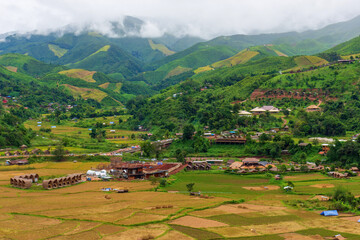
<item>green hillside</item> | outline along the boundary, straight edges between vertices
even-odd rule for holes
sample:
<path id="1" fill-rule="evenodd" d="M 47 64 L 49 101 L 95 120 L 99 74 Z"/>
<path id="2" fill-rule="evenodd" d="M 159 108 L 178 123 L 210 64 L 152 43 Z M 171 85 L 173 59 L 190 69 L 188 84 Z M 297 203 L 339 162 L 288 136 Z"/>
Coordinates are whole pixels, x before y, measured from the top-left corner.
<path id="1" fill-rule="evenodd" d="M 68 64 L 66 65 L 72 68 L 80 68 L 89 70 L 100 71 L 106 73 L 120 73 L 126 78 L 130 77 L 142 71 L 142 66 L 141 62 L 137 60 L 121 49 L 115 46 L 105 45 L 100 48 L 86 57 L 74 63 Z"/>
<path id="2" fill-rule="evenodd" d="M 328 53 L 335 52 L 341 55 L 347 55 L 356 54 L 360 53 L 360 37 L 356 37 L 356 38 L 350 40 L 346 42 L 340 44 L 326 51 L 324 51 Z"/>
<path id="3" fill-rule="evenodd" d="M 225 67 L 197 74 L 182 83 L 173 86 L 147 100 L 135 99 L 129 102 L 127 106 L 134 117 L 133 124 L 139 124 L 149 127 L 161 127 L 165 129 L 177 131 L 188 122 L 202 126 L 208 126 L 212 129 L 229 129 L 236 128 L 238 116 L 230 113 L 232 102 L 245 101 L 242 105 L 245 109 L 249 110 L 259 104 L 268 105 L 274 104 L 279 107 L 311 106 L 313 99 L 330 99 L 349 100 L 359 92 L 359 84 L 358 80 L 360 76 L 359 64 L 338 64 L 317 68 L 315 66 L 323 66 L 328 61 L 315 56 L 281 57 L 267 57 L 230 67 Z M 300 98 L 269 99 L 265 100 L 267 91 L 276 90 L 275 92 L 288 91 L 293 91 L 296 88 L 299 93 L 308 92 Z M 260 104 L 251 98 L 253 92 L 260 89 L 265 94 L 261 96 Z M 281 74 L 280 71 L 285 72 L 299 67 L 309 69 L 305 72 Z M 348 123 L 353 127 L 353 117 Z M 174 124 L 170 126 L 168 119 Z M 304 89 L 315 89 L 314 91 Z M 140 105 L 137 101 L 142 101 Z"/>
<path id="4" fill-rule="evenodd" d="M 213 47 L 208 45 L 202 44 L 197 44 L 197 45 L 188 49 L 184 51 L 173 54 L 154 64 L 152 67 L 159 66 L 155 71 L 150 71 L 143 73 L 135 78 L 136 80 L 140 77 L 145 81 L 151 84 L 156 84 L 163 80 L 197 69 L 199 67 L 205 66 L 217 61 L 233 56 L 237 52 L 225 46 L 219 46 Z"/>
<path id="5" fill-rule="evenodd" d="M 32 76 L 37 77 L 41 76 L 49 72 L 54 71 L 54 72 L 62 70 L 67 68 L 60 66 L 49 64 L 47 64 L 37 60 L 32 57 L 21 54 L 3 54 L 5 55 L 0 55 L 0 65 L 7 67 L 12 67 L 13 71 L 27 74 Z"/>

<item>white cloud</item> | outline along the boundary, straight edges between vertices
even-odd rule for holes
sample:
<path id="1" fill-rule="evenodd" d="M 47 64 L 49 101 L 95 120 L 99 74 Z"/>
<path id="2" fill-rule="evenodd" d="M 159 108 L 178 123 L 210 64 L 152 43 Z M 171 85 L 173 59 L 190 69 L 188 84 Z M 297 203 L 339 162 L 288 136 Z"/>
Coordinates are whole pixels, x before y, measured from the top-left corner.
<path id="1" fill-rule="evenodd" d="M 72 25 L 79 29 L 89 26 L 102 33 L 111 34 L 111 26 L 107 21 L 119 21 L 126 15 L 138 17 L 146 21 L 141 31 L 142 35 L 147 37 L 158 36 L 166 32 L 181 35 L 187 34 L 210 38 L 220 35 L 299 31 L 319 28 L 329 24 L 350 19 L 360 14 L 360 1 L 356 0 L 221 0 L 96 0 L 0 0 L 0 34 L 13 31 L 26 32 L 36 30 L 40 33 L 46 33 L 50 30 L 57 29 L 68 25 Z"/>

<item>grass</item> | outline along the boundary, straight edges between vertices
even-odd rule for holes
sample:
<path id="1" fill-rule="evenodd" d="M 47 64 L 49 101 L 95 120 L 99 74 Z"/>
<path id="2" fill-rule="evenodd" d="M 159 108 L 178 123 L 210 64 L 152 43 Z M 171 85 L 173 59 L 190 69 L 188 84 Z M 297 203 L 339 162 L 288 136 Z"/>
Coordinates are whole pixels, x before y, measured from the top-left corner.
<path id="1" fill-rule="evenodd" d="M 95 71 L 90 71 L 82 69 L 72 69 L 68 70 L 60 71 L 59 74 L 63 74 L 67 76 L 72 78 L 76 78 L 81 79 L 87 82 L 93 83 L 96 82 L 93 78 L 93 75 L 97 72 Z"/>

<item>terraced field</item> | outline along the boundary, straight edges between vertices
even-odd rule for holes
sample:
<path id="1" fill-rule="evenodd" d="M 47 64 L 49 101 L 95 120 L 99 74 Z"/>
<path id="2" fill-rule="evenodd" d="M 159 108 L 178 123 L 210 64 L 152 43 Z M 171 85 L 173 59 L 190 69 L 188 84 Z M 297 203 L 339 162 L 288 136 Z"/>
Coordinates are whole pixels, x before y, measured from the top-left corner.
<path id="1" fill-rule="evenodd" d="M 35 189 L 25 190 L 9 187 L 8 178 L 24 173 L 37 172 L 40 176 L 55 175 L 63 175 L 75 172 L 84 171 L 100 163 L 80 163 L 64 162 L 62 163 L 41 163 L 18 167 L 0 166 L 0 219 L 0 238 L 21 239 L 150 239 L 214 239 L 299 240 L 316 240 L 327 239 L 338 233 L 351 240 L 360 239 L 360 232 L 356 218 L 343 215 L 336 217 L 321 217 L 319 212 L 287 207 L 283 202 L 287 200 L 306 200 L 321 192 L 323 189 L 311 187 L 315 184 L 324 183 L 337 185 L 360 182 L 359 177 L 348 180 L 335 180 L 320 174 L 310 174 L 312 181 L 306 173 L 288 176 L 302 194 L 287 194 L 279 190 L 254 191 L 245 189 L 245 186 L 259 186 L 270 183 L 264 175 L 240 176 L 214 172 L 194 172 L 180 173 L 170 180 L 171 184 L 157 192 L 152 191 L 153 186 L 147 181 L 120 182 L 116 181 L 104 182 L 86 182 L 73 186 L 49 190 Z M 211 197 L 189 196 L 185 191 L 188 182 L 195 182 L 195 190 Z M 129 189 L 129 193 L 122 194 L 100 191 L 105 187 Z M 359 184 L 354 184 L 354 190 L 359 191 Z M 245 198 L 245 202 L 236 201 Z"/>

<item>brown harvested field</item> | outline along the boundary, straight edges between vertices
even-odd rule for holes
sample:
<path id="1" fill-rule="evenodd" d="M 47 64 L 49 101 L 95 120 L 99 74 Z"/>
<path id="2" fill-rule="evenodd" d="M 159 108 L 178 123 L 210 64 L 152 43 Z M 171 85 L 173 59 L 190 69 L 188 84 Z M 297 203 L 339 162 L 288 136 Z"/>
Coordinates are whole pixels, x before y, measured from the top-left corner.
<path id="1" fill-rule="evenodd" d="M 101 223 L 91 222 L 87 222 L 81 221 L 83 222 L 78 222 L 78 225 L 72 230 L 68 232 L 64 233 L 64 235 L 71 235 L 76 234 L 81 232 L 90 230 L 96 228 L 96 227 L 101 225 Z"/>
<path id="2" fill-rule="evenodd" d="M 144 213 L 138 212 L 140 213 L 136 213 L 128 218 L 122 219 L 116 222 L 117 224 L 126 225 L 130 225 L 137 224 L 145 222 L 159 221 L 165 219 L 166 217 L 166 216 L 151 214 Z"/>
<path id="3" fill-rule="evenodd" d="M 202 228 L 217 227 L 221 227 L 228 226 L 228 224 L 222 223 L 217 221 L 200 218 L 191 216 L 186 216 L 179 218 L 171 222 L 171 224 L 173 224 L 191 227 L 196 228 Z"/>
<path id="4" fill-rule="evenodd" d="M 314 185 L 310 185 L 310 187 L 321 188 L 333 188 L 336 186 L 333 184 L 316 184 Z"/>
<path id="5" fill-rule="evenodd" d="M 289 181 L 302 181 L 318 179 L 333 179 L 329 177 L 319 173 L 311 173 L 309 174 L 298 174 L 291 176 L 286 176 L 285 175 L 284 180 Z"/>
<path id="6" fill-rule="evenodd" d="M 250 230 L 253 229 L 258 233 L 261 234 L 275 234 L 284 233 L 293 232 L 306 229 L 303 225 L 297 222 L 292 221 L 290 222 L 280 222 L 272 224 L 260 225 L 250 225 L 245 227 Z"/>
<path id="7" fill-rule="evenodd" d="M 264 212 L 265 211 L 272 211 L 285 210 L 288 208 L 284 207 L 273 206 L 263 205 L 259 205 L 243 203 L 238 205 L 241 208 L 248 209 L 256 211 Z"/>
<path id="8" fill-rule="evenodd" d="M 256 191 L 262 191 L 273 190 L 277 190 L 281 187 L 273 185 L 269 185 L 267 186 L 261 186 L 247 187 L 243 187 L 244 189 Z"/>
<path id="9" fill-rule="evenodd" d="M 20 167 L 12 167 L 0 172 L 0 239 L 90 239 L 132 239 L 136 240 L 150 238 L 177 240 L 204 239 L 217 237 L 230 238 L 257 236 L 261 239 L 269 239 L 265 235 L 273 234 L 291 240 L 303 239 L 308 240 L 318 240 L 317 236 L 304 236 L 293 233 L 297 231 L 318 228 L 338 232 L 360 234 L 356 217 L 340 213 L 340 217 L 322 217 L 315 211 L 307 211 L 285 207 L 283 200 L 307 200 L 317 194 L 307 195 L 286 194 L 281 191 L 251 191 L 241 190 L 243 186 L 250 186 L 254 184 L 266 186 L 268 180 L 260 177 L 251 180 L 248 176 L 235 176 L 226 182 L 231 185 L 241 183 L 239 187 L 240 191 L 225 195 L 220 194 L 208 199 L 196 198 L 187 194 L 180 194 L 183 190 L 179 188 L 173 188 L 174 191 L 180 190 L 177 194 L 159 191 L 154 192 L 149 181 L 129 181 L 87 182 L 72 186 L 51 190 L 41 190 L 40 186 L 30 190 L 26 190 L 9 187 L 9 177 L 26 173 L 41 173 L 40 176 L 61 175 L 69 172 L 83 172 L 91 167 L 95 167 L 100 163 L 78 163 L 65 162 L 61 163 L 41 163 Z M 100 191 L 103 187 L 120 188 L 127 188 L 131 192 L 124 194 Z M 248 200 L 244 203 L 238 204 L 221 204 L 226 201 L 242 199 L 245 195 Z M 207 186 L 196 183 L 197 188 L 205 193 L 212 189 L 202 189 Z M 321 192 L 321 189 L 312 188 L 312 192 Z M 110 200 L 104 197 L 109 194 Z M 299 179 L 306 177 L 298 175 Z M 210 178 L 211 174 L 205 173 Z M 29 166 L 36 168 L 31 170 Z M 170 208 L 162 208 L 170 205 Z M 173 226 L 176 230 L 168 226 Z"/>
<path id="10" fill-rule="evenodd" d="M 254 232 L 250 231 L 252 230 L 244 227 L 222 227 L 220 228 L 208 228 L 207 230 L 217 233 L 225 237 L 229 238 L 244 237 L 253 236 L 257 236 L 258 234 Z"/>
<path id="11" fill-rule="evenodd" d="M 157 239 L 160 240 L 190 240 L 194 239 L 177 231 L 173 230 L 171 231 L 170 231 L 163 236 Z"/>
<path id="12" fill-rule="evenodd" d="M 154 238 L 159 236 L 165 233 L 168 229 L 169 228 L 165 225 L 155 224 L 156 225 L 152 225 L 142 226 L 130 229 L 126 231 L 114 234 L 103 238 L 105 240 L 138 240 L 143 238 L 144 237 L 151 236 Z"/>
<path id="13" fill-rule="evenodd" d="M 136 210 L 132 209 L 124 209 L 120 210 L 111 212 L 101 212 L 89 214 L 83 214 L 81 213 L 73 215 L 66 215 L 62 216 L 63 218 L 68 219 L 77 219 L 84 220 L 99 221 L 103 221 L 111 223 L 118 221 L 122 219 L 130 217 L 130 216 L 136 212 Z M 67 213 L 65 210 L 64 214 L 69 213 L 69 210 Z M 49 215 L 51 214 L 46 214 Z"/>
<path id="14" fill-rule="evenodd" d="M 100 239 L 100 238 L 97 232 L 93 230 L 89 230 L 91 231 L 86 231 L 78 233 L 71 235 L 61 235 L 50 239 L 55 240 L 66 240 L 83 239 L 87 239 L 91 240 Z"/>
<path id="15" fill-rule="evenodd" d="M 295 233 L 287 233 L 279 235 L 285 239 L 283 240 L 323 240 L 324 238 L 319 235 L 313 235 L 307 236 Z"/>
<path id="16" fill-rule="evenodd" d="M 127 228 L 119 226 L 112 225 L 106 224 L 102 224 L 102 225 L 94 229 L 94 230 L 98 232 L 103 236 L 117 233 L 123 231 L 127 230 Z"/>

